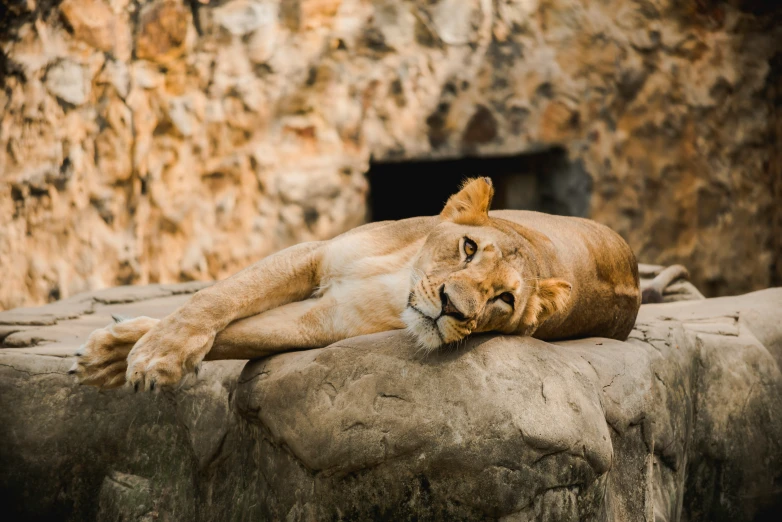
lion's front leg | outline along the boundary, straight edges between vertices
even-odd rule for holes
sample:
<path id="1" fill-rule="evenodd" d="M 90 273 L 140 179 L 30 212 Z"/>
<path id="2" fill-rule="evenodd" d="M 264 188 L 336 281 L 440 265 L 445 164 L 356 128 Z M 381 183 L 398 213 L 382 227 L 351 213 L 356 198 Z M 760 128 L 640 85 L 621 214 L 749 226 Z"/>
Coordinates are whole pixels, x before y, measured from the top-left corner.
<path id="1" fill-rule="evenodd" d="M 303 301 L 288 304 L 263 313 L 234 322 L 218 335 L 212 348 L 206 356 L 206 360 L 249 359 L 263 357 L 287 351 L 323 347 L 352 335 L 338 326 L 335 318 L 339 313 L 339 309 L 335 302 L 327 298 L 314 298 Z"/>
<path id="2" fill-rule="evenodd" d="M 140 375 L 143 381 L 128 379 L 139 390 L 143 384 L 144 389 L 153 390 L 178 383 L 186 373 L 203 360 L 252 359 L 292 350 L 322 347 L 349 336 L 348 332 L 334 327 L 336 307 L 334 302 L 328 299 L 310 299 L 284 305 L 262 313 L 236 321 L 212 338 L 183 325 L 176 327 L 162 325 L 146 334 L 130 353 L 127 374 L 134 376 Z M 156 350 L 138 350 L 139 346 L 155 346 Z M 209 348 L 204 350 L 207 341 Z"/>
<path id="3" fill-rule="evenodd" d="M 216 336 L 232 322 L 308 298 L 319 284 L 322 243 L 305 243 L 284 250 L 264 259 L 233 276 L 197 293 L 179 309 L 158 323 L 138 341 L 129 353 L 126 379 L 136 389 L 150 390 L 176 385 L 186 374 L 195 370 L 212 347 Z"/>
<path id="4" fill-rule="evenodd" d="M 97 386 L 103 388 L 113 388 L 121 386 L 125 383 L 125 375 L 127 368 L 127 358 L 136 342 L 159 323 L 158 319 L 143 316 L 132 319 L 124 320 L 115 318 L 115 322 L 103 328 L 94 331 L 76 354 L 78 358 L 69 372 L 76 375 L 79 383 Z"/>

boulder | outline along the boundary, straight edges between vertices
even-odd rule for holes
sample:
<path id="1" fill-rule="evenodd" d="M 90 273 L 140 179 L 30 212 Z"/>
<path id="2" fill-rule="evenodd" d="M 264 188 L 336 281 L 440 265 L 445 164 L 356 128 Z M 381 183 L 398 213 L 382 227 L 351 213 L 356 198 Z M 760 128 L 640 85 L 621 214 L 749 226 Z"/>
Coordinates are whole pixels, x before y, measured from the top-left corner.
<path id="1" fill-rule="evenodd" d="M 565 521 L 762 521 L 782 506 L 779 484 L 782 479 L 782 289 L 771 289 L 742 296 L 643 305 L 634 331 L 626 342 L 596 338 L 549 343 L 529 338 L 489 335 L 475 336 L 462 345 L 424 358 L 401 330 L 349 339 L 321 349 L 287 353 L 254 361 L 205 362 L 203 371 L 176 390 L 150 394 L 79 387 L 67 373 L 73 351 L 92 329 L 109 323 L 111 314 L 163 316 L 181 304 L 197 286 L 114 288 L 112 293 L 82 295 L 42 308 L 0 313 L 0 397 L 0 494 L 12 519 L 119 520 L 335 519 Z"/>

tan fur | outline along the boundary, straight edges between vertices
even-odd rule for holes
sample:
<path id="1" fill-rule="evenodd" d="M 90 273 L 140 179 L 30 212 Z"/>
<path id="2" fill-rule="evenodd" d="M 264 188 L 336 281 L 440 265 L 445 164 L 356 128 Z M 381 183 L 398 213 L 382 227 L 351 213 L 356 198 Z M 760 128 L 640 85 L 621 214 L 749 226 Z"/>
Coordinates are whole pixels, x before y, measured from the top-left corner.
<path id="1" fill-rule="evenodd" d="M 481 226 L 489 223 L 488 214 L 494 193 L 493 185 L 490 178 L 482 178 L 483 183 L 476 180 L 466 180 L 462 185 L 460 191 L 450 197 L 440 215 L 447 220 L 453 221 L 454 223 Z"/>
<path id="2" fill-rule="evenodd" d="M 536 293 L 531 296 L 527 304 L 522 322 L 531 327 L 537 327 L 547 319 L 559 310 L 564 310 L 570 298 L 572 288 L 571 284 L 564 280 L 555 278 L 545 280 L 540 282 Z"/>
<path id="3" fill-rule="evenodd" d="M 195 294 L 184 306 L 162 320 L 139 317 L 98 330 L 90 336 L 73 369 L 82 383 L 106 387 L 119 386 L 126 381 L 139 390 L 175 385 L 187 374 L 196 370 L 202 360 L 255 358 L 290 350 L 320 347 L 352 336 L 406 328 L 425 351 L 460 340 L 471 333 L 492 331 L 550 339 L 600 335 L 624 340 L 633 326 L 640 303 L 636 260 L 626 243 L 614 232 L 592 221 L 521 211 L 489 211 L 493 189 L 487 177 L 468 181 L 446 204 L 440 216 L 368 224 L 328 241 L 298 245 L 272 255 L 237 274 Z"/>

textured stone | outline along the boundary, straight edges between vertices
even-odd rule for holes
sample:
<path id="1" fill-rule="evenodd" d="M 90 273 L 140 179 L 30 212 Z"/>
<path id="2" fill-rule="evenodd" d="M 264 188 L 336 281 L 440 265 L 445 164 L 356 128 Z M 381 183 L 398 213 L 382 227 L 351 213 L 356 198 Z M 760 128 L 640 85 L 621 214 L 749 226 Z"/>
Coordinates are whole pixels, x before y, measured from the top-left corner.
<path id="1" fill-rule="evenodd" d="M 135 43 L 136 47 L 136 56 L 141 59 L 156 61 L 162 64 L 166 64 L 178 58 L 184 51 L 185 43 L 190 25 L 190 12 L 184 4 L 175 0 L 158 0 L 141 8 Z"/>
<path id="2" fill-rule="evenodd" d="M 46 77 L 46 85 L 48 90 L 55 96 L 63 101 L 75 105 L 81 105 L 87 101 L 90 91 L 90 83 L 84 80 L 85 73 L 83 69 L 79 64 L 65 60 L 54 65 L 48 69 Z"/>
<path id="3" fill-rule="evenodd" d="M 252 33 L 261 28 L 275 30 L 276 26 L 276 20 L 278 16 L 278 6 L 276 2 L 266 2 L 247 0 L 237 0 L 215 9 L 214 16 L 218 23 L 232 34 L 237 36 L 241 36 Z"/>
<path id="4" fill-rule="evenodd" d="M 108 286 L 219 279 L 274 251 L 299 241 L 329 238 L 366 220 L 366 171 L 370 161 L 512 155 L 558 147 L 593 180 L 591 203 L 585 213 L 621 232 L 644 262 L 687 265 L 695 285 L 709 296 L 760 289 L 781 282 L 779 197 L 782 175 L 779 147 L 782 38 L 779 8 L 761 8 L 759 2 L 530 0 L 485 1 L 231 0 L 216 2 L 94 0 L 53 2 L 15 2 L 1 23 L 0 119 L 0 309 L 37 304 Z"/>
<path id="5" fill-rule="evenodd" d="M 102 0 L 64 0 L 59 7 L 66 21 L 73 31 L 74 37 L 84 41 L 97 49 L 108 52 L 113 49 L 116 35 L 116 20 L 108 4 Z"/>
<path id="6" fill-rule="evenodd" d="M 778 485 L 782 475 L 782 327 L 779 322 L 782 288 L 742 296 L 642 306 L 636 327 L 627 342 L 596 338 L 550 343 L 527 338 L 487 335 L 474 337 L 461 347 L 423 359 L 402 331 L 347 339 L 326 348 L 284 354 L 255 361 L 208 361 L 199 376 L 175 391 L 150 396 L 123 389 L 107 392 L 76 385 L 66 373 L 75 346 L 113 313 L 161 317 L 179 306 L 193 286 L 116 289 L 115 294 L 86 294 L 91 314 L 77 307 L 50 326 L 31 327 L 33 337 L 49 341 L 36 347 L 0 348 L 0 393 L 6 406 L 0 410 L 0 490 L 6 514 L 13 519 L 122 520 L 330 519 L 605 521 L 643 520 L 705 522 L 766 520 L 782 506 Z M 41 318 L 67 314 L 50 312 L 51 304 L 37 310 Z M 1 312 L 0 322 L 9 322 L 10 312 Z"/>
<path id="7" fill-rule="evenodd" d="M 149 481 L 145 478 L 118 472 L 111 472 L 104 480 L 99 493 L 97 520 L 123 520 L 145 522 L 157 519 L 157 513 L 153 511 L 154 499 L 150 496 L 151 491 Z"/>

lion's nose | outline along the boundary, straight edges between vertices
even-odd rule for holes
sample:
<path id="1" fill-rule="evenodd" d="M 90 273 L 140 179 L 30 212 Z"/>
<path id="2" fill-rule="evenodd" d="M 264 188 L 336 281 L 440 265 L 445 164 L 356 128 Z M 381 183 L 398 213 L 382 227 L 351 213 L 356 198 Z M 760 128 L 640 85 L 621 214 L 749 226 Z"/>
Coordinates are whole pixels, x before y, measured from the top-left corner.
<path id="1" fill-rule="evenodd" d="M 442 314 L 447 315 L 453 317 L 458 320 L 465 320 L 464 314 L 453 304 L 445 290 L 444 285 L 440 286 L 440 295 L 442 306 Z"/>

